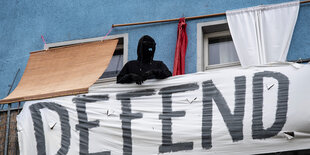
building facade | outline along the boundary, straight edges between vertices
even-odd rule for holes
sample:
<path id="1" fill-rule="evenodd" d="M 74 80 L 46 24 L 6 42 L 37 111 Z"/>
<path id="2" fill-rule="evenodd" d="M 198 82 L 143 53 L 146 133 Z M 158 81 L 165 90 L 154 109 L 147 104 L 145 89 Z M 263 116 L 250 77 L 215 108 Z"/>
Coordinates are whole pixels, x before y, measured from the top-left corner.
<path id="1" fill-rule="evenodd" d="M 12 89 L 16 87 L 27 64 L 30 52 L 44 49 L 44 44 L 41 36 L 43 36 L 47 44 L 57 43 L 101 37 L 105 36 L 109 31 L 113 24 L 119 24 L 139 22 L 187 17 L 218 13 L 222 13 L 228 10 L 237 9 L 260 5 L 287 2 L 287 0 L 259 0 L 255 1 L 235 0 L 236 1 L 222 0 L 215 1 L 207 0 L 204 1 L 200 0 L 188 1 L 184 0 L 162 1 L 143 1 L 139 0 L 127 1 L 116 0 L 112 1 L 55 1 L 51 2 L 41 1 L 5 1 L 1 2 L 1 8 L 0 21 L 1 27 L 0 31 L 1 37 L 0 68 L 1 74 L 0 79 L 0 98 L 7 96 L 13 82 Z M 162 60 L 172 72 L 177 35 L 177 27 L 178 21 L 143 25 L 120 27 L 113 28 L 109 36 L 128 36 L 125 39 L 127 45 L 124 48 L 124 62 L 131 60 L 136 59 L 136 49 L 139 38 L 144 35 L 150 35 L 155 39 L 157 46 L 154 59 Z M 185 73 L 192 73 L 205 70 L 205 58 L 201 58 L 201 43 L 197 37 L 209 33 L 204 27 L 208 26 L 213 23 L 218 24 L 225 23 L 226 16 L 220 16 L 216 17 L 191 20 L 187 21 L 188 46 L 185 61 Z M 298 19 L 295 28 L 287 60 L 292 61 L 300 59 L 306 59 L 310 57 L 309 49 L 310 19 L 310 4 L 301 4 Z M 13 84 L 15 76 L 17 77 Z M 223 30 L 227 31 L 224 26 Z M 198 29 L 202 27 L 202 31 Z"/>
<path id="2" fill-rule="evenodd" d="M 293 0 L 233 0 L 190 0 L 172 0 L 168 1 L 160 0 L 132 0 L 128 1 L 118 0 L 95 0 L 87 1 L 77 0 L 60 1 L 16 0 L 14 1 L 0 1 L 0 34 L 1 38 L 0 45 L 0 97 L 3 98 L 16 87 L 21 78 L 26 67 L 30 52 L 60 46 L 103 39 L 119 38 L 120 42 L 114 57 L 111 61 L 113 65 L 106 72 L 118 71 L 125 62 L 136 59 L 136 53 L 138 41 L 142 35 L 151 35 L 155 40 L 157 45 L 154 59 L 163 61 L 172 72 L 173 66 L 176 42 L 178 21 L 141 25 L 110 28 L 114 24 L 121 24 L 196 16 L 220 13 L 230 10 L 268 4 L 273 4 L 291 1 Z M 218 16 L 216 17 L 188 20 L 187 25 L 188 44 L 185 62 L 185 73 L 192 73 L 222 67 L 239 66 L 237 55 L 226 50 L 229 49 L 235 53 L 228 27 L 227 21 L 225 16 Z M 310 41 L 309 37 L 310 31 L 310 3 L 305 3 L 300 6 L 299 13 L 287 58 L 287 61 L 296 61 L 300 59 L 306 59 L 310 58 Z M 4 139 L 5 133 L 4 122 L 7 117 L 4 110 L 1 114 L 1 120 L 2 124 L 1 131 L 1 144 L 5 144 Z M 16 132 L 11 131 L 10 133 L 14 133 L 10 140 L 9 150 L 16 151 Z M 222 55 L 217 55 L 211 52 L 219 51 L 220 47 L 225 49 Z M 15 122 L 16 111 L 12 116 L 11 121 Z M 115 76 L 117 72 L 113 74 L 106 75 L 106 77 Z M 13 122 L 11 130 L 16 130 Z M 108 32 L 109 36 L 105 37 Z"/>

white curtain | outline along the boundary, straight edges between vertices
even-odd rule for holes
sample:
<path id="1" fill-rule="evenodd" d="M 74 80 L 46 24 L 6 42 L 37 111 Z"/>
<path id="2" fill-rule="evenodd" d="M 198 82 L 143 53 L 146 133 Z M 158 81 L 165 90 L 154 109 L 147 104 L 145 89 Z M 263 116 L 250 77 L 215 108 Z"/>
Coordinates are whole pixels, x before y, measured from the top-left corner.
<path id="1" fill-rule="evenodd" d="M 237 10 L 227 11 L 226 14 L 230 30 L 241 65 L 245 67 L 248 66 L 264 64 L 277 61 L 284 62 L 286 59 L 295 25 L 297 19 L 299 8 L 299 1 L 295 1 L 291 2 L 272 5 L 265 5 L 248 8 Z"/>

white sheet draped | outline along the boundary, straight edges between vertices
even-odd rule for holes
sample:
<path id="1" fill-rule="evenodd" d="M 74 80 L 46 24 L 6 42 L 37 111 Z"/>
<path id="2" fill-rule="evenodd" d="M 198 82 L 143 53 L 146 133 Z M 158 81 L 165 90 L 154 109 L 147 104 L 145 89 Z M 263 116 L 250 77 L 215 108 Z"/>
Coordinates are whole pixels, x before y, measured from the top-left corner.
<path id="1" fill-rule="evenodd" d="M 242 9 L 236 10 L 227 11 L 226 14 L 230 30 L 241 65 L 244 67 L 248 66 L 264 64 L 277 61 L 284 62 L 286 59 L 299 10 L 299 1 L 295 1 L 291 2 L 271 5 L 265 5 Z"/>

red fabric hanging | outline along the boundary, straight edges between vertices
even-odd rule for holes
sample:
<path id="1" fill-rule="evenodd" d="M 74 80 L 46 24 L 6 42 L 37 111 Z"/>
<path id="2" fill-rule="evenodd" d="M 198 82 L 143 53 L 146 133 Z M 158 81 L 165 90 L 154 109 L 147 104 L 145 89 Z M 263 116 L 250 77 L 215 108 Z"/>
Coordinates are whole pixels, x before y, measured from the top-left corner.
<path id="1" fill-rule="evenodd" d="M 177 35 L 177 39 L 175 53 L 174 63 L 173 76 L 177 75 L 181 75 L 185 73 L 185 58 L 188 41 L 187 35 L 186 32 L 186 27 L 187 25 L 185 21 L 185 19 L 184 17 L 179 19 L 178 30 Z"/>

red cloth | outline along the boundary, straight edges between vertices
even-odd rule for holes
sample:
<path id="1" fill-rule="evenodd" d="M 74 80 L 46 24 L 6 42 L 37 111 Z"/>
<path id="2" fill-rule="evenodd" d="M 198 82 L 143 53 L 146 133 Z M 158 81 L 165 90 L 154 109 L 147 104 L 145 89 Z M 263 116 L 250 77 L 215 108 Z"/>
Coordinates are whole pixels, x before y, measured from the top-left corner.
<path id="1" fill-rule="evenodd" d="M 173 76 L 177 75 L 181 75 L 185 73 L 185 58 L 188 41 L 187 35 L 186 32 L 186 28 L 187 24 L 185 22 L 185 18 L 183 17 L 184 18 L 180 18 L 178 26 L 177 39 L 175 52 L 174 67 L 173 72 Z"/>

